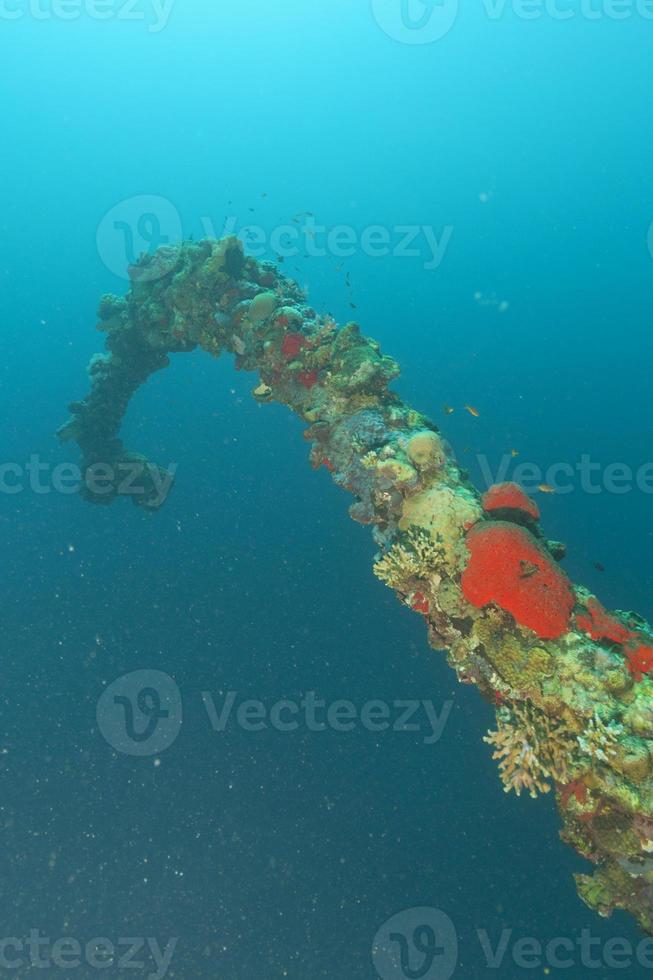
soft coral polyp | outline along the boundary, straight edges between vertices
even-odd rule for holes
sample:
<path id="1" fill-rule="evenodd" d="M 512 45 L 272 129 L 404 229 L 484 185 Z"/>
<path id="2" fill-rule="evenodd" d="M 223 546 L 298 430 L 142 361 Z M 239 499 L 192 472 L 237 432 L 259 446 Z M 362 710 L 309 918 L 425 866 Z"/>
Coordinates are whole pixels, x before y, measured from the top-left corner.
<path id="1" fill-rule="evenodd" d="M 529 628 L 542 639 L 556 639 L 568 630 L 575 599 L 570 581 L 551 557 L 527 529 L 507 522 L 497 521 L 478 524 L 469 533 L 466 540 L 470 559 L 461 581 L 463 593 L 472 605 L 481 608 L 493 603 L 511 614 L 519 625 Z"/>

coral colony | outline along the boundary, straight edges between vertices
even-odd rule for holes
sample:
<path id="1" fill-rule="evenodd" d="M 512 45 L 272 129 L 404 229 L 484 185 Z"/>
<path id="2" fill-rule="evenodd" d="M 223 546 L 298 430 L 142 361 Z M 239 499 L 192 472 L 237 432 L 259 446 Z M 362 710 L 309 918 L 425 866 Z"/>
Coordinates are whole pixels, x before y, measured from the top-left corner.
<path id="1" fill-rule="evenodd" d="M 536 795 L 554 790 L 563 825 L 562 837 L 595 866 L 593 875 L 577 875 L 580 897 L 601 915 L 626 908 L 650 934 L 653 930 L 653 639 L 649 625 L 633 613 L 608 613 L 594 596 L 570 582 L 558 563 L 565 547 L 543 537 L 537 507 L 515 483 L 495 486 L 482 498 L 469 483 L 434 425 L 388 389 L 400 369 L 351 323 L 341 326 L 310 308 L 296 284 L 281 275 L 274 265 L 247 258 L 236 238 L 163 247 L 130 269 L 131 287 L 127 297 L 104 296 L 98 313 L 108 352 L 90 362 L 91 391 L 84 401 L 71 405 L 72 419 L 59 431 L 63 439 L 77 440 L 84 457 L 85 497 L 103 504 L 124 493 L 120 473 L 129 466 L 131 499 L 150 510 L 161 503 L 154 490 L 163 472 L 143 457 L 125 450 L 118 433 L 131 397 L 149 375 L 169 364 L 169 354 L 201 348 L 216 356 L 225 351 L 235 354 L 236 368 L 259 373 L 253 396 L 258 402 L 284 402 L 305 421 L 313 468 L 325 467 L 337 484 L 355 495 L 351 517 L 372 527 L 378 550 L 374 573 L 426 622 L 431 647 L 445 651 L 461 683 L 474 684 L 497 711 L 496 730 L 487 734 L 505 790 Z M 104 478 L 99 486 L 96 476 L 100 465 Z"/>

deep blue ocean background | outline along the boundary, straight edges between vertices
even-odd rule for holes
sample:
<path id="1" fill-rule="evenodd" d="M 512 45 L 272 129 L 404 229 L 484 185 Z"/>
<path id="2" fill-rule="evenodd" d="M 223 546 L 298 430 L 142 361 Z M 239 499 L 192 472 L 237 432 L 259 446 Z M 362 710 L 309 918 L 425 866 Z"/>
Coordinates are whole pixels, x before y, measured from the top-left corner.
<path id="1" fill-rule="evenodd" d="M 3 551 L 0 758 L 0 936 L 137 936 L 180 937 L 169 976 L 217 980 L 374 978 L 371 945 L 382 922 L 406 908 L 434 905 L 449 914 L 461 938 L 457 978 L 544 976 L 506 959 L 500 971 L 487 969 L 475 930 L 535 937 L 640 937 L 625 915 L 603 922 L 579 902 L 571 875 L 585 864 L 559 842 L 554 802 L 504 796 L 484 735 L 493 713 L 427 646 L 424 629 L 371 574 L 374 546 L 368 531 L 349 521 L 347 496 L 309 467 L 301 423 L 280 406 L 259 406 L 250 398 L 253 377 L 235 373 L 230 358 L 176 357 L 135 399 L 124 431 L 128 445 L 179 469 L 175 489 L 159 514 L 146 514 L 124 501 L 102 509 L 60 492 L 0 494 L 0 531 Z M 653 20 L 490 16 L 481 4 L 467 4 L 448 35 L 429 45 L 402 44 L 381 29 L 366 0 L 288 0 L 231 4 L 178 0 L 164 29 L 154 33 L 144 20 L 0 18 L 3 72 L 0 273 L 4 350 L 0 372 L 4 464 L 78 462 L 75 445 L 59 445 L 54 432 L 87 389 L 86 364 L 104 339 L 93 329 L 99 296 L 127 288 L 97 239 L 105 215 L 120 203 L 151 194 L 169 202 L 186 237 L 221 231 L 225 218 L 271 230 L 307 211 L 328 228 L 414 225 L 454 229 L 442 263 L 427 270 L 428 251 L 414 256 L 288 257 L 283 268 L 309 289 L 310 302 L 344 322 L 354 316 L 402 364 L 401 394 L 438 423 L 476 480 L 515 448 L 514 463 L 623 462 L 636 470 L 651 460 L 653 258 L 646 242 L 653 215 L 651 100 Z M 567 570 L 612 606 L 653 617 L 652 496 L 641 491 L 590 494 L 576 486 L 572 493 L 539 497 L 547 533 L 568 544 Z M 451 717 L 439 745 L 425 746 L 421 734 L 212 732 L 200 704 L 203 689 L 271 702 L 315 690 L 323 699 L 454 699 Z M 179 739 L 155 762 L 114 753 L 97 731 L 97 698 L 116 677 L 145 667 L 173 675 L 184 696 L 185 720 Z M 576 978 L 650 975 L 637 968 L 552 971 Z"/>

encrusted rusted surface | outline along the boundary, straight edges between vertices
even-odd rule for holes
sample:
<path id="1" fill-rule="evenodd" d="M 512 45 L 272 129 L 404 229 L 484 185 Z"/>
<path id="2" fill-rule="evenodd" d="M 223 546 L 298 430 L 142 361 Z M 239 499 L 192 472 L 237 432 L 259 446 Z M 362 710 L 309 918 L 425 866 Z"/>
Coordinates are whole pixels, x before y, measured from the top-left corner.
<path id="1" fill-rule="evenodd" d="M 121 494 L 123 470 L 132 470 L 129 494 L 141 507 L 158 507 L 162 471 L 139 455 L 125 451 L 118 433 L 131 396 L 149 375 L 167 365 L 169 354 L 201 348 L 216 356 L 225 351 L 235 354 L 237 368 L 259 373 L 252 395 L 260 402 L 284 402 L 307 423 L 313 467 L 325 466 L 336 483 L 355 495 L 350 516 L 372 528 L 379 550 L 374 570 L 426 622 L 431 646 L 444 650 L 462 682 L 475 684 L 497 710 L 497 730 L 488 734 L 506 791 L 538 793 L 554 790 L 563 823 L 562 836 L 596 867 L 594 875 L 576 877 L 580 895 L 602 915 L 623 907 L 653 934 L 653 679 L 653 641 L 648 625 L 632 613 L 608 614 L 587 591 L 568 582 L 538 524 L 536 509 L 513 495 L 499 514 L 484 508 L 433 424 L 388 389 L 400 369 L 351 323 L 343 326 L 309 308 L 296 284 L 283 277 L 273 265 L 246 258 L 236 238 L 166 247 L 131 269 L 132 286 L 126 299 L 104 296 L 100 309 L 100 328 L 107 333 L 107 353 L 92 360 L 90 396 L 71 407 L 72 416 L 59 435 L 78 442 L 84 456 L 86 498 L 105 504 Z"/>

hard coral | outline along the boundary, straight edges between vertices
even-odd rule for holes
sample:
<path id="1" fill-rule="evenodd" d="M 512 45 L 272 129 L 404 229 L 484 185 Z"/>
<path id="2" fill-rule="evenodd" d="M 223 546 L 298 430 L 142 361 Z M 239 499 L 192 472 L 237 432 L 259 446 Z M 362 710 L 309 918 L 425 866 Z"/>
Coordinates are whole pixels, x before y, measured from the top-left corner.
<path id="1" fill-rule="evenodd" d="M 530 520 L 537 521 L 540 517 L 540 511 L 537 505 L 524 491 L 519 485 L 513 482 L 504 482 L 493 486 L 485 493 L 482 499 L 483 507 L 486 513 L 494 513 L 498 511 L 513 512 Z"/>
<path id="2" fill-rule="evenodd" d="M 374 572 L 377 577 L 391 587 L 397 589 L 408 586 L 411 580 L 416 578 L 427 579 L 437 568 L 442 559 L 442 549 L 427 531 L 417 528 L 411 528 L 404 536 L 400 542 L 395 543 L 389 551 L 374 564 Z"/>
<path id="3" fill-rule="evenodd" d="M 603 762 L 609 762 L 611 757 L 617 752 L 620 737 L 624 734 L 623 726 L 615 722 L 604 723 L 596 712 L 588 721 L 585 730 L 577 738 L 580 749 L 585 755 Z"/>
<path id="4" fill-rule="evenodd" d="M 482 513 L 475 497 L 463 488 L 454 488 L 436 485 L 409 496 L 403 501 L 402 514 L 399 524 L 400 530 L 407 530 L 412 527 L 424 529 L 442 545 L 446 562 L 452 569 L 462 569 L 467 558 L 463 528 L 475 524 Z"/>
<path id="5" fill-rule="evenodd" d="M 555 666 L 554 659 L 543 646 L 535 645 L 524 645 L 517 636 L 502 623 L 500 614 L 490 612 L 476 620 L 473 629 L 473 635 L 483 646 L 484 654 L 501 679 L 505 683 L 514 691 L 519 691 L 525 694 L 539 688 L 545 678 L 553 674 Z"/>
<path id="6" fill-rule="evenodd" d="M 441 441 L 434 431 L 424 430 L 414 434 L 407 443 L 406 452 L 411 462 L 419 469 L 424 470 L 442 465 L 444 458 L 444 451 Z"/>
<path id="7" fill-rule="evenodd" d="M 254 297 L 249 305 L 247 316 L 248 321 L 252 324 L 258 324 L 267 319 L 272 315 L 278 304 L 278 298 L 276 294 L 272 292 L 261 293 Z"/>
<path id="8" fill-rule="evenodd" d="M 460 582 L 465 597 L 472 605 L 481 608 L 493 603 L 512 614 L 517 623 L 530 629 L 542 639 L 555 639 L 567 631 L 575 600 L 570 581 L 527 529 L 505 522 L 486 522 L 473 528 L 467 536 L 466 543 L 471 557 Z"/>
<path id="9" fill-rule="evenodd" d="M 499 769 L 505 792 L 513 791 L 519 796 L 525 788 L 534 799 L 539 793 L 548 793 L 551 788 L 549 780 L 565 785 L 569 782 L 569 763 L 574 744 L 573 736 L 567 729 L 563 721 L 553 721 L 525 701 L 522 705 L 516 703 L 509 709 L 501 709 L 497 712 L 498 730 L 489 732 L 484 741 L 496 748 L 492 758 L 499 761 Z"/>

